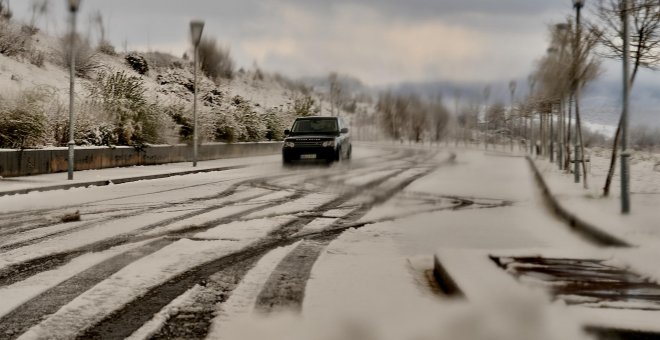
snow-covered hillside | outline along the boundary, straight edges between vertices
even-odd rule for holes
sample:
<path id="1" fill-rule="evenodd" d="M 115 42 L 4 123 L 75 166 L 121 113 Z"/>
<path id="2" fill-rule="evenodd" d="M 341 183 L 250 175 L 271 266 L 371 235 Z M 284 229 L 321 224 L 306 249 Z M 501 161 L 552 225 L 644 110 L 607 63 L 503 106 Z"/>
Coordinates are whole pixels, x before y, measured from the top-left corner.
<path id="1" fill-rule="evenodd" d="M 81 144 L 103 144 L 176 143 L 189 141 L 192 121 L 192 107 L 194 84 L 192 61 L 160 52 L 138 52 L 106 54 L 89 45 L 90 56 L 83 53 L 84 59 L 91 57 L 92 69 L 83 76 L 76 77 L 76 143 Z M 198 100 L 202 141 L 251 141 L 282 138 L 281 132 L 297 115 L 322 113 L 323 103 L 321 96 L 312 92 L 303 85 L 280 75 L 268 73 L 257 69 L 235 71 L 233 79 L 210 79 L 199 71 Z M 25 40 L 18 53 L 0 53 L 0 108 L 6 124 L 20 110 L 30 111 L 39 125 L 19 128 L 39 130 L 38 136 L 13 147 L 40 147 L 44 145 L 63 145 L 67 138 L 69 82 L 69 70 L 63 61 L 66 48 L 61 39 L 38 31 L 33 35 L 25 31 L 25 25 L 3 20 L 0 34 L 6 39 L 12 34 L 20 34 Z M 131 96 L 124 96 L 115 89 L 124 86 L 139 86 L 135 92 L 139 97 L 140 108 L 148 108 L 148 114 L 126 112 L 134 108 Z M 125 60 L 128 54 L 146 59 L 149 70 L 144 74 L 139 73 Z M 134 135 L 147 136 L 138 142 Z M 109 98 L 107 92 L 109 86 L 113 88 Z M 112 101 L 114 106 L 107 105 Z"/>

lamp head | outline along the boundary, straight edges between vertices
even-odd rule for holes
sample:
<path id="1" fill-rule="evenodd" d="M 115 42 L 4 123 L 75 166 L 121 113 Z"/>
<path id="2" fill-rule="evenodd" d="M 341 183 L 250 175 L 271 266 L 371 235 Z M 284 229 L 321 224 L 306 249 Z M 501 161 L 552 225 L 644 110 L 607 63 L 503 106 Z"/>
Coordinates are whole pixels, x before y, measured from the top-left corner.
<path id="1" fill-rule="evenodd" d="M 202 21 L 191 21 L 190 25 L 191 35 L 192 41 L 194 46 L 198 46 L 201 40 L 201 38 L 204 26 L 204 22 Z"/>
<path id="2" fill-rule="evenodd" d="M 578 9 L 583 7 L 584 5 L 585 0 L 573 0 L 574 8 L 576 8 Z"/>
<path id="3" fill-rule="evenodd" d="M 68 3 L 69 11 L 74 13 L 78 11 L 80 5 L 80 1 L 82 0 L 68 0 Z"/>

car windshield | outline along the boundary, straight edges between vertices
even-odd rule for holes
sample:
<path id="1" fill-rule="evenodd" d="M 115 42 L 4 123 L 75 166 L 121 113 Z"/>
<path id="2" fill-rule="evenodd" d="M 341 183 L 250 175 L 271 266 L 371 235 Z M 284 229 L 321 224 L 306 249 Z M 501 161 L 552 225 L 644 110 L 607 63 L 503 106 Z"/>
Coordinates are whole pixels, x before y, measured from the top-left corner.
<path id="1" fill-rule="evenodd" d="M 292 130 L 293 133 L 338 133 L 338 127 L 336 119 L 320 118 L 318 119 L 303 119 L 295 121 Z"/>

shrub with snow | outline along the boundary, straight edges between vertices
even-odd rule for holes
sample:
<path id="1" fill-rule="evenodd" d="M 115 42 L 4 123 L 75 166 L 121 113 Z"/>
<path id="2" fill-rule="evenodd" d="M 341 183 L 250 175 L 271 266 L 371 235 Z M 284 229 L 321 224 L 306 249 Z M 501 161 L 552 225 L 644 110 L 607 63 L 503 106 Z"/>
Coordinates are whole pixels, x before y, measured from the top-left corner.
<path id="1" fill-rule="evenodd" d="M 148 61 L 141 55 L 133 52 L 128 54 L 125 58 L 126 61 L 129 66 L 138 73 L 142 75 L 146 74 L 149 70 L 149 66 Z"/>
<path id="2" fill-rule="evenodd" d="M 274 140 L 282 140 L 284 137 L 284 131 L 286 124 L 284 120 L 283 114 L 284 113 L 275 108 L 273 108 L 266 111 L 264 117 L 266 128 L 266 134 L 265 138 L 271 141 Z"/>
<path id="3" fill-rule="evenodd" d="M 172 120 L 175 125 L 177 129 L 178 133 L 179 142 L 191 142 L 193 138 L 193 131 L 194 129 L 192 115 L 183 105 L 179 104 L 171 105 L 163 107 L 163 112 Z"/>
<path id="4" fill-rule="evenodd" d="M 163 124 L 159 115 L 155 104 L 148 101 L 145 95 L 146 90 L 143 80 L 138 77 L 128 75 L 124 72 L 107 73 L 102 71 L 95 81 L 88 85 L 92 100 L 97 103 L 110 118 L 115 127 L 115 131 L 118 137 L 116 143 L 120 145 L 140 145 L 146 143 L 159 143 L 161 128 Z"/>
<path id="5" fill-rule="evenodd" d="M 75 42 L 74 52 L 75 56 L 75 72 L 78 77 L 88 78 L 93 71 L 97 70 L 101 67 L 98 62 L 96 53 L 90 44 L 89 39 L 83 37 L 78 34 L 75 34 L 72 40 L 71 34 L 67 34 L 60 40 L 60 44 L 57 56 L 56 63 L 68 69 L 71 64 L 71 46 L 72 42 Z"/>
<path id="6" fill-rule="evenodd" d="M 306 95 L 299 98 L 294 99 L 294 114 L 299 117 L 311 116 L 317 114 L 318 112 L 315 107 L 315 101 L 310 95 Z"/>
<path id="7" fill-rule="evenodd" d="M 15 56 L 25 52 L 29 41 L 30 37 L 21 30 L 22 29 L 11 22 L 7 20 L 0 20 L 0 54 L 8 56 Z"/>
<path id="8" fill-rule="evenodd" d="M 183 68 L 183 65 L 180 60 L 176 57 L 170 54 L 156 51 L 148 52 L 143 54 L 144 58 L 149 66 L 149 68 L 153 70 L 162 69 L 178 68 L 179 69 Z"/>
<path id="9" fill-rule="evenodd" d="M 230 58 L 229 49 L 218 45 L 216 40 L 212 38 L 202 38 L 198 48 L 198 60 L 202 71 L 205 75 L 214 80 L 217 80 L 221 78 L 228 79 L 232 79 L 234 75 L 234 61 Z"/>
<path id="10" fill-rule="evenodd" d="M 97 51 L 104 54 L 111 56 L 115 56 L 118 54 L 117 53 L 114 47 L 109 41 L 105 40 L 101 40 L 98 45 L 97 47 Z"/>
<path id="11" fill-rule="evenodd" d="M 44 145 L 47 138 L 48 127 L 48 123 L 44 108 L 44 104 L 41 99 L 42 92 L 36 90 L 20 92 L 16 99 L 7 101 L 4 100 L 0 101 L 0 148 L 22 148 L 36 147 Z"/>

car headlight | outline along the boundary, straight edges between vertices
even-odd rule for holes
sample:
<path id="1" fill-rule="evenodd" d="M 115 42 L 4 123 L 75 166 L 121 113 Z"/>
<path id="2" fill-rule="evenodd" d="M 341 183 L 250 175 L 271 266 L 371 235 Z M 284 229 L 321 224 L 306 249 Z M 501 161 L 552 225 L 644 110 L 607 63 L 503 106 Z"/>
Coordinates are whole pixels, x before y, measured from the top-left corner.
<path id="1" fill-rule="evenodd" d="M 335 145 L 334 139 L 333 141 L 324 141 L 322 144 L 323 147 L 334 147 Z"/>
<path id="2" fill-rule="evenodd" d="M 295 146 L 294 142 L 285 142 L 284 145 L 284 147 L 289 148 L 293 148 Z"/>

